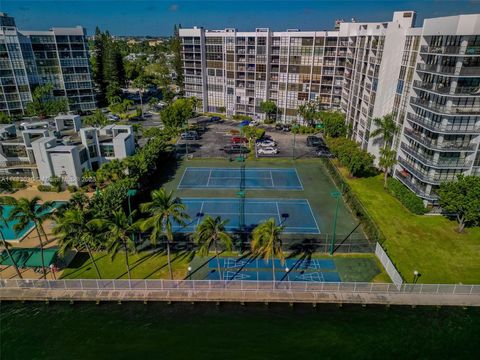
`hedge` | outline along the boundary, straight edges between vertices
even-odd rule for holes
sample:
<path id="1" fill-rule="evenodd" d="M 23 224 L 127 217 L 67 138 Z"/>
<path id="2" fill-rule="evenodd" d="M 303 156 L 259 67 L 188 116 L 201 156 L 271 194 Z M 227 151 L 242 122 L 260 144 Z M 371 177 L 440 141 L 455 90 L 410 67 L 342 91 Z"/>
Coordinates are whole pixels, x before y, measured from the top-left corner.
<path id="1" fill-rule="evenodd" d="M 390 177 L 387 181 L 387 190 L 396 198 L 403 204 L 403 206 L 413 213 L 419 215 L 425 214 L 428 211 L 425 207 L 421 199 L 400 182 L 397 180 Z"/>

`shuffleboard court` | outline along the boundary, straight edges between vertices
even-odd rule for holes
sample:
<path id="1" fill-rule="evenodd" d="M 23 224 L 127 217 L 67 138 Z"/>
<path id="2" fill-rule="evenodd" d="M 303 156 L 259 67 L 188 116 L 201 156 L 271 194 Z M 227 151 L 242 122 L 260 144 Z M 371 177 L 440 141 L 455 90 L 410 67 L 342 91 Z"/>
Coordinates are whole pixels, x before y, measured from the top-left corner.
<path id="1" fill-rule="evenodd" d="M 208 188 L 239 188 L 241 183 L 242 176 L 240 168 L 201 168 L 190 167 L 186 168 L 177 189 L 197 188 L 199 189 Z M 267 189 L 290 190 L 303 190 L 302 184 L 295 168 L 246 168 L 244 174 L 244 185 L 246 189 Z"/>
<path id="2" fill-rule="evenodd" d="M 319 234 L 320 232 L 308 200 L 304 199 L 279 200 L 273 199 L 244 199 L 244 225 L 246 229 L 250 229 L 262 222 L 270 218 L 274 218 L 277 224 L 282 224 L 284 227 L 284 233 L 297 234 Z M 212 217 L 220 216 L 223 220 L 228 220 L 226 227 L 226 231 L 237 231 L 240 229 L 241 209 L 241 200 L 233 198 L 183 198 L 182 201 L 191 220 L 185 227 L 178 224 L 173 224 L 173 230 L 182 233 L 192 233 L 204 217 L 208 215 Z"/>

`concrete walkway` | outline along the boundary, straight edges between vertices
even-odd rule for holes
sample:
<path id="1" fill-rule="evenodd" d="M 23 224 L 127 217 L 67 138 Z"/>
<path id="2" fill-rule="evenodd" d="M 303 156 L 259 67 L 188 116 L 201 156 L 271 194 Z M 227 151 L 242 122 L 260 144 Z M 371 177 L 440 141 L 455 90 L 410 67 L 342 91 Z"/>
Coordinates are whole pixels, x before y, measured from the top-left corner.
<path id="1" fill-rule="evenodd" d="M 50 289 L 5 287 L 0 290 L 0 300 L 21 301 L 126 301 L 201 302 L 220 302 L 301 303 L 371 304 L 420 306 L 424 305 L 437 306 L 480 306 L 480 294 L 438 294 L 398 292 L 373 292 L 319 291 L 296 291 L 279 289 L 275 290 L 241 290 L 219 289 L 200 290 L 184 289 L 157 289 L 153 290 L 137 289 L 114 290 L 80 289 Z"/>

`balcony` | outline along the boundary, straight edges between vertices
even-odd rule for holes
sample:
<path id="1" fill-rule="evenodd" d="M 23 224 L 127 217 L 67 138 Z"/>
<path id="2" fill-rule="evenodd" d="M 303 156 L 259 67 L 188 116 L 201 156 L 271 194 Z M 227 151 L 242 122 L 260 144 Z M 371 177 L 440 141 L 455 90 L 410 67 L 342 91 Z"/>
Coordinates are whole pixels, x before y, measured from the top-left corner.
<path id="1" fill-rule="evenodd" d="M 34 163 L 32 163 L 28 161 L 4 161 L 0 162 L 0 168 L 35 168 L 38 166 Z"/>
<path id="2" fill-rule="evenodd" d="M 444 169 L 468 169 L 472 165 L 472 161 L 467 161 L 464 159 L 461 160 L 457 159 L 447 159 L 449 160 L 438 158 L 440 159 L 435 160 L 433 156 L 428 156 L 423 154 L 416 149 L 402 142 L 400 148 L 407 154 L 415 158 L 416 160 L 425 165 L 433 168 Z"/>
<path id="3" fill-rule="evenodd" d="M 464 50 L 459 46 L 421 46 L 420 53 L 432 54 L 441 55 L 480 55 L 480 46 L 467 46 Z"/>
<path id="4" fill-rule="evenodd" d="M 455 124 L 445 125 L 439 122 L 435 122 L 426 118 L 416 115 L 409 113 L 407 115 L 407 119 L 411 122 L 421 126 L 433 132 L 439 133 L 452 134 L 461 134 L 480 133 L 480 126 L 476 126 L 474 122 L 472 122 L 472 125 L 466 126 L 455 126 Z"/>
<path id="5" fill-rule="evenodd" d="M 438 201 L 439 197 L 438 195 L 434 193 L 428 194 L 426 193 L 424 188 L 413 182 L 409 176 L 404 174 L 397 170 L 398 171 L 395 171 L 396 178 L 406 186 L 412 191 L 420 197 L 433 202 Z"/>
<path id="6" fill-rule="evenodd" d="M 411 162 L 399 157 L 398 162 L 407 172 L 413 175 L 420 180 L 427 183 L 438 185 L 442 182 L 455 180 L 457 175 L 453 174 L 448 176 L 442 177 L 438 174 L 430 175 L 425 171 L 417 167 Z"/>
<path id="7" fill-rule="evenodd" d="M 422 145 L 432 150 L 451 152 L 471 151 L 475 151 L 478 145 L 474 143 L 464 143 L 447 141 L 443 141 L 439 143 L 437 139 L 433 139 L 427 136 L 421 134 L 420 132 L 405 128 L 403 133 L 410 138 L 416 141 Z"/>
<path id="8" fill-rule="evenodd" d="M 476 115 L 480 114 L 480 107 L 468 107 L 453 105 L 451 107 L 431 101 L 426 100 L 412 97 L 410 101 L 412 105 L 418 106 L 430 111 L 434 112 L 438 114 L 449 114 L 470 115 Z"/>
<path id="9" fill-rule="evenodd" d="M 416 79 L 413 83 L 413 87 L 423 90 L 426 90 L 438 94 L 442 95 L 457 96 L 480 96 L 480 87 L 476 86 L 473 87 L 469 86 L 457 86 L 453 92 L 450 85 L 445 86 L 440 83 L 436 83 L 424 82 L 417 80 Z"/>

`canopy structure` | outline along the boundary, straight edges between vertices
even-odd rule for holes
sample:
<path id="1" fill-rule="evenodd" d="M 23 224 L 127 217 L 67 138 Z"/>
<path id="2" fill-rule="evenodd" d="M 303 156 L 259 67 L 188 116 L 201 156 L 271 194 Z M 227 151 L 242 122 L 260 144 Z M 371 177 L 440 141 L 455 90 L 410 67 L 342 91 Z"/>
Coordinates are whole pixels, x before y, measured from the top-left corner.
<path id="1" fill-rule="evenodd" d="M 41 249 L 37 248 L 24 248 L 20 249 L 11 249 L 10 252 L 18 267 L 42 267 L 42 262 Z M 55 262 L 57 255 L 58 249 L 54 248 L 50 248 L 48 249 L 44 249 L 44 266 L 49 266 Z M 6 251 L 4 251 L 0 259 L 0 265 L 9 266 L 13 265 L 12 259 L 8 255 Z"/>

